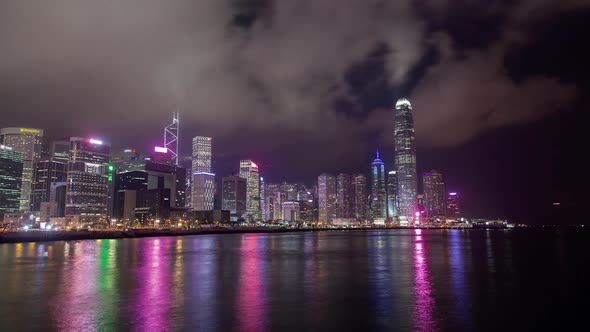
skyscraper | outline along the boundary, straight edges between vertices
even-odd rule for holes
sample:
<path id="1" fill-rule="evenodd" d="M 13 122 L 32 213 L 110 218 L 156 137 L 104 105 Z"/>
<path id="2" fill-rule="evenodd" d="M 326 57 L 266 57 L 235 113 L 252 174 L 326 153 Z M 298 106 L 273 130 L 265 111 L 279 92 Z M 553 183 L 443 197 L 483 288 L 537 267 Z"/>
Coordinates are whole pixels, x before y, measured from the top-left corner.
<path id="1" fill-rule="evenodd" d="M 442 174 L 436 170 L 432 170 L 431 172 L 423 174 L 423 180 L 424 202 L 430 216 L 446 216 L 445 192 L 446 193 Z"/>
<path id="2" fill-rule="evenodd" d="M 249 222 L 258 220 L 261 218 L 260 199 L 260 183 L 259 170 L 258 165 L 251 160 L 247 159 L 248 160 L 240 160 L 240 169 L 239 176 L 247 180 L 247 209 L 246 216 Z"/>
<path id="3" fill-rule="evenodd" d="M 300 220 L 300 206 L 299 202 L 287 201 L 289 202 L 286 202 L 282 203 L 283 216 L 283 220 L 291 222 L 295 222 L 299 220 Z"/>
<path id="4" fill-rule="evenodd" d="M 337 218 L 354 218 L 353 199 L 353 194 L 352 179 L 351 175 L 342 173 L 337 176 L 337 213 L 336 211 Z"/>
<path id="5" fill-rule="evenodd" d="M 371 216 L 375 222 L 384 222 L 387 217 L 387 199 L 385 183 L 385 169 L 383 161 L 380 158 L 379 151 L 377 151 L 376 157 L 371 166 L 371 197 L 370 201 L 371 209 Z"/>
<path id="6" fill-rule="evenodd" d="M 110 159 L 110 146 L 99 140 L 76 137 L 70 138 L 70 156 L 68 164 L 65 215 L 68 217 L 77 217 L 79 222 L 85 223 L 100 222 L 105 222 L 107 215 L 107 207 L 109 183 L 108 166 Z"/>
<path id="7" fill-rule="evenodd" d="M 283 201 L 280 189 L 280 185 L 277 183 L 266 183 L 264 191 L 264 205 L 265 215 L 267 220 L 277 220 L 282 219 L 282 211 L 281 207 Z"/>
<path id="8" fill-rule="evenodd" d="M 394 133 L 395 153 L 394 157 L 395 163 L 395 169 L 397 174 L 398 180 L 399 214 L 408 218 L 412 218 L 412 206 L 416 203 L 417 187 L 416 160 L 416 154 L 414 128 L 414 124 L 411 104 L 407 99 L 403 98 L 397 101 L 395 107 L 395 120 Z"/>
<path id="9" fill-rule="evenodd" d="M 458 218 L 461 216 L 460 205 L 460 195 L 456 192 L 450 192 L 447 197 L 447 206 L 446 208 L 447 216 L 451 218 Z"/>
<path id="10" fill-rule="evenodd" d="M 246 179 L 236 176 L 228 176 L 222 178 L 222 209 L 230 211 L 230 221 L 237 221 L 240 217 L 241 219 L 246 212 L 247 182 Z"/>
<path id="11" fill-rule="evenodd" d="M 330 224 L 336 216 L 337 196 L 337 192 L 336 179 L 334 176 L 323 173 L 318 178 L 318 191 L 319 213 L 319 222 L 325 224 Z"/>
<path id="12" fill-rule="evenodd" d="M 391 171 L 388 173 L 387 184 L 387 188 L 388 218 L 394 218 L 398 216 L 398 202 L 397 191 L 398 193 L 397 176 L 396 171 Z"/>
<path id="13" fill-rule="evenodd" d="M 24 153 L 18 151 L 14 151 L 11 147 L 0 145 L 0 215 L 7 213 L 13 213 L 18 211 L 20 206 L 20 201 L 22 189 L 21 187 L 23 171 Z"/>
<path id="14" fill-rule="evenodd" d="M 215 175 L 211 172 L 212 158 L 212 137 L 197 136 L 193 138 L 192 145 L 192 172 L 191 205 L 193 210 L 212 210 L 214 205 L 215 185 Z"/>
<path id="15" fill-rule="evenodd" d="M 367 180 L 365 176 L 361 174 L 358 174 L 353 177 L 353 186 L 354 194 L 353 192 L 354 202 L 353 201 L 354 209 L 354 217 L 359 221 L 365 221 L 367 217 L 368 196 L 367 189 Z"/>
<path id="16" fill-rule="evenodd" d="M 40 211 L 41 203 L 49 202 L 56 203 L 51 201 L 51 188 L 56 186 L 58 183 L 65 186 L 67 175 L 67 167 L 69 159 L 69 141 L 57 141 L 52 142 L 49 156 L 36 162 L 34 166 L 34 175 L 33 188 L 31 202 L 31 207 L 32 211 Z"/>
<path id="17" fill-rule="evenodd" d="M 24 155 L 21 193 L 19 210 L 24 211 L 30 211 L 31 207 L 31 199 L 33 187 L 34 173 L 34 164 L 40 159 L 42 146 L 43 130 L 31 128 L 2 128 L 0 131 L 0 144 L 10 147 L 15 151 L 22 152 Z"/>

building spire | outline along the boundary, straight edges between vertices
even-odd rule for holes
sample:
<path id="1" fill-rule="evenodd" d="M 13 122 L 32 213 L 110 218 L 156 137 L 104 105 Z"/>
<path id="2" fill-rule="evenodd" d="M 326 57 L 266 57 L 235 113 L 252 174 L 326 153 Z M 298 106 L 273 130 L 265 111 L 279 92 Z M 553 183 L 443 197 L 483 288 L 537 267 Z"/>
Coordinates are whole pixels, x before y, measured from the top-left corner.
<path id="1" fill-rule="evenodd" d="M 380 159 L 380 155 L 379 148 L 377 148 L 376 157 L 376 159 Z"/>

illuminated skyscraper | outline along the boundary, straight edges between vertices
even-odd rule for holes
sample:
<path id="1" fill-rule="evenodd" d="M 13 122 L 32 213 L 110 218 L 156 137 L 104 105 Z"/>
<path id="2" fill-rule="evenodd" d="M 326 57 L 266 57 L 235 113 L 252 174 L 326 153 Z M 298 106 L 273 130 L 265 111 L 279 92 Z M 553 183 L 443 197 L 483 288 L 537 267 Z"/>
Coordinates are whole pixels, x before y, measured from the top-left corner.
<path id="1" fill-rule="evenodd" d="M 354 209 L 354 217 L 359 221 L 365 221 L 367 217 L 368 198 L 367 187 L 367 180 L 365 176 L 361 174 L 353 176 L 353 186 L 354 194 L 353 192 L 354 202 L 353 201 Z"/>
<path id="2" fill-rule="evenodd" d="M 22 152 L 24 155 L 22 181 L 20 204 L 19 210 L 24 211 L 30 211 L 34 177 L 34 164 L 40 160 L 42 146 L 43 130 L 30 128 L 20 128 L 4 128 L 0 129 L 0 144 L 10 147 L 15 151 Z"/>
<path id="3" fill-rule="evenodd" d="M 388 173 L 387 184 L 387 192 L 388 214 L 388 218 L 393 218 L 398 216 L 398 202 L 397 193 L 398 189 L 397 180 L 397 176 L 396 171 L 391 171 Z"/>
<path id="4" fill-rule="evenodd" d="M 287 201 L 289 202 L 286 202 L 282 203 L 282 211 L 283 217 L 282 219 L 286 221 L 293 222 L 300 220 L 300 206 L 299 202 Z"/>
<path id="5" fill-rule="evenodd" d="M 264 204 L 263 208 L 265 211 L 265 215 L 267 220 L 277 220 L 282 219 L 282 211 L 281 207 L 284 200 L 282 197 L 280 189 L 281 186 L 277 183 L 266 183 L 264 191 Z"/>
<path id="6" fill-rule="evenodd" d="M 20 201 L 22 189 L 21 187 L 23 171 L 24 153 L 16 151 L 9 147 L 0 144 L 0 216 L 6 212 L 11 213 L 18 212 L 20 205 Z"/>
<path id="7" fill-rule="evenodd" d="M 77 217 L 79 221 L 85 223 L 100 222 L 106 222 L 109 181 L 108 167 L 110 159 L 110 146 L 98 140 L 75 137 L 70 138 L 70 156 L 68 164 L 65 213 L 66 217 Z"/>
<path id="8" fill-rule="evenodd" d="M 246 214 L 247 220 L 251 222 L 261 219 L 260 196 L 260 184 L 259 169 L 257 164 L 252 161 L 248 159 L 249 160 L 240 160 L 240 169 L 239 176 L 247 180 L 247 210 Z"/>
<path id="9" fill-rule="evenodd" d="M 318 191 L 319 213 L 319 223 L 330 224 L 336 216 L 337 196 L 337 190 L 336 179 L 334 176 L 323 173 L 318 178 Z"/>
<path id="10" fill-rule="evenodd" d="M 407 99 L 403 98 L 397 101 L 395 107 L 395 120 L 394 133 L 395 153 L 394 157 L 395 163 L 395 169 L 397 174 L 398 180 L 399 214 L 408 218 L 414 218 L 410 215 L 412 212 L 412 206 L 416 203 L 417 188 L 416 155 L 414 125 L 411 103 Z"/>
<path id="11" fill-rule="evenodd" d="M 353 194 L 352 179 L 351 175 L 342 173 L 337 176 L 337 213 L 336 211 L 337 218 L 354 218 L 353 198 Z"/>
<path id="12" fill-rule="evenodd" d="M 197 136 L 193 138 L 192 145 L 192 172 L 191 205 L 192 209 L 201 211 L 208 210 L 213 210 L 214 205 L 215 187 L 215 175 L 211 172 L 212 168 L 212 137 L 207 137 Z"/>
<path id="13" fill-rule="evenodd" d="M 423 174 L 423 182 L 424 200 L 424 204 L 426 207 L 430 216 L 446 216 L 445 187 L 442 174 L 436 170 L 432 170 L 431 172 Z"/>
<path id="14" fill-rule="evenodd" d="M 50 198 L 52 193 L 51 188 L 57 186 L 58 184 L 65 185 L 67 176 L 67 167 L 69 160 L 69 151 L 70 141 L 54 141 L 51 145 L 50 155 L 35 163 L 34 170 L 34 177 L 32 197 L 32 211 L 40 211 L 41 203 L 52 202 Z"/>
<path id="15" fill-rule="evenodd" d="M 447 216 L 451 218 L 458 218 L 461 216 L 460 207 L 460 195 L 456 192 L 452 192 L 448 194 L 447 201 L 447 206 L 446 208 Z"/>
<path id="16" fill-rule="evenodd" d="M 230 221 L 236 221 L 240 218 L 242 218 L 246 211 L 247 184 L 246 179 L 236 176 L 228 176 L 222 178 L 222 209 L 230 211 Z"/>
<path id="17" fill-rule="evenodd" d="M 371 165 L 371 197 L 370 201 L 371 209 L 371 216 L 375 222 L 384 222 L 387 217 L 387 199 L 385 181 L 385 169 L 383 161 L 380 158 L 379 152 L 377 150 L 376 158 Z"/>

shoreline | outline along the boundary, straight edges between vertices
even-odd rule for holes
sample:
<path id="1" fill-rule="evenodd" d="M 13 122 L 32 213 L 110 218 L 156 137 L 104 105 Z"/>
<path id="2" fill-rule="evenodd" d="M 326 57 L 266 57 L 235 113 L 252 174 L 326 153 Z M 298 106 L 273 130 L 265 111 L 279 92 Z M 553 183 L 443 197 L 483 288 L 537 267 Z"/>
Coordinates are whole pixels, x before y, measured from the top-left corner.
<path id="1" fill-rule="evenodd" d="M 334 231 L 360 231 L 417 229 L 436 230 L 449 229 L 472 230 L 485 230 L 486 228 L 469 228 L 445 227 L 386 227 L 376 228 L 364 227 L 342 228 L 283 228 L 261 227 L 245 227 L 241 228 L 216 228 L 208 229 L 204 228 L 187 230 L 163 229 L 130 230 L 126 231 L 119 230 L 107 231 L 42 231 L 8 232 L 0 233 L 0 244 L 5 243 L 14 243 L 37 242 L 87 240 L 106 239 L 118 239 L 152 237 L 202 235 L 219 234 L 230 234 L 263 233 L 269 234 L 282 233 L 307 232 Z M 488 228 L 486 229 L 499 229 L 504 230 L 507 228 Z"/>

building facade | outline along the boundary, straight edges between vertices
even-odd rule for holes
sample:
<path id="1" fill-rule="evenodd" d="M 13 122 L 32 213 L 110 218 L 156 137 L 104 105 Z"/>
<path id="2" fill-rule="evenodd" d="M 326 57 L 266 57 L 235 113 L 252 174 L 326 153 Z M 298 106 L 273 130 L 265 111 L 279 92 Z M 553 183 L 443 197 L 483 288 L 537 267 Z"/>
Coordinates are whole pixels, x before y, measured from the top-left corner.
<path id="1" fill-rule="evenodd" d="M 354 218 L 353 198 L 353 194 L 352 179 L 351 175 L 342 173 L 337 176 L 337 212 L 336 214 L 337 218 Z"/>
<path id="2" fill-rule="evenodd" d="M 455 192 L 450 192 L 447 197 L 446 208 L 446 212 L 448 217 L 451 218 L 457 218 L 461 217 L 460 202 L 460 197 L 459 193 Z"/>
<path id="3" fill-rule="evenodd" d="M 416 203 L 417 187 L 416 158 L 415 138 L 412 106 L 407 99 L 403 98 L 396 101 L 395 110 L 394 143 L 395 149 L 394 157 L 395 163 L 395 169 L 398 179 L 399 214 L 406 218 L 412 218 L 412 207 Z"/>
<path id="4" fill-rule="evenodd" d="M 20 203 L 19 210 L 26 212 L 31 211 L 31 201 L 33 189 L 34 173 L 34 164 L 41 159 L 42 146 L 43 130 L 31 128 L 4 128 L 0 129 L 0 144 L 10 147 L 15 151 L 22 152 L 24 156 Z"/>
<path id="5" fill-rule="evenodd" d="M 99 140 L 76 137 L 70 138 L 70 155 L 68 164 L 65 212 L 66 217 L 77 217 L 79 222 L 86 223 L 106 222 L 108 201 L 109 183 L 108 167 L 110 160 L 110 146 Z"/>
<path id="6" fill-rule="evenodd" d="M 6 213 L 14 213 L 19 211 L 21 202 L 22 181 L 24 157 L 24 153 L 14 150 L 10 147 L 0 145 L 0 214 L 3 215 Z"/>
<path id="7" fill-rule="evenodd" d="M 358 174 L 353 177 L 353 185 L 354 195 L 353 193 L 354 201 L 354 217 L 359 221 L 365 221 L 367 218 L 368 198 L 367 185 L 367 180 L 365 176 L 361 174 Z"/>
<path id="8" fill-rule="evenodd" d="M 230 221 L 238 221 L 246 212 L 247 183 L 246 179 L 236 176 L 228 176 L 222 178 L 222 210 L 226 210 L 230 211 Z"/>
<path id="9" fill-rule="evenodd" d="M 247 180 L 247 210 L 245 219 L 251 222 L 256 221 L 261 219 L 260 190 L 260 178 L 258 165 L 251 160 L 247 159 L 248 160 L 241 160 L 240 163 L 239 176 Z"/>
<path id="10" fill-rule="evenodd" d="M 380 158 L 379 151 L 371 165 L 371 195 L 370 199 L 371 215 L 374 222 L 384 222 L 387 217 L 387 199 L 385 177 L 385 169 L 384 162 Z"/>
<path id="11" fill-rule="evenodd" d="M 283 218 L 281 218 L 285 221 L 292 222 L 296 222 L 300 220 L 300 206 L 299 202 L 294 202 L 290 201 L 288 202 L 284 202 L 282 205 L 282 210 Z"/>
<path id="12" fill-rule="evenodd" d="M 445 192 L 446 194 L 445 186 L 442 174 L 435 170 L 423 174 L 423 181 L 424 203 L 429 215 L 434 217 L 437 216 L 446 216 L 446 211 Z"/>
<path id="13" fill-rule="evenodd" d="M 212 210 L 214 205 L 215 187 L 215 174 L 212 173 L 212 137 L 197 136 L 193 138 L 192 145 L 192 174 L 191 181 L 192 185 L 191 190 L 191 209 L 200 211 Z"/>
<path id="14" fill-rule="evenodd" d="M 389 171 L 387 179 L 387 195 L 388 217 L 391 218 L 396 218 L 398 215 L 398 204 L 397 191 L 398 193 L 397 176 L 396 171 Z"/>
<path id="15" fill-rule="evenodd" d="M 334 218 L 336 218 L 337 196 L 337 192 L 336 177 L 323 173 L 318 178 L 318 194 L 319 216 L 319 222 L 323 224 L 331 224 Z"/>

